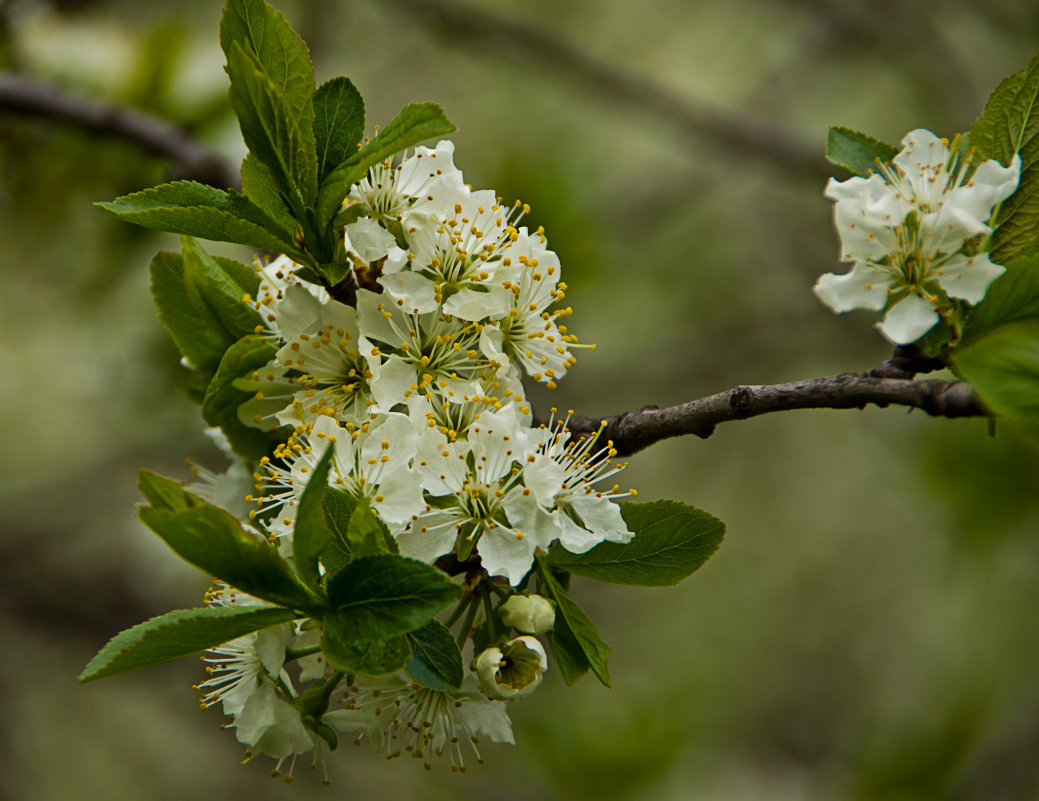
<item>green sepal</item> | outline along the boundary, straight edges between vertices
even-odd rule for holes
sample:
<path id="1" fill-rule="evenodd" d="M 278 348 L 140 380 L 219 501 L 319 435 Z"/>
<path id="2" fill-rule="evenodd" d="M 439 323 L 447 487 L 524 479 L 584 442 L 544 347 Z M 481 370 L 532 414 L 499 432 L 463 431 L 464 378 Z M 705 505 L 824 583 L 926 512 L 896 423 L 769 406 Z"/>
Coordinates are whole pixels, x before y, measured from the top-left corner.
<path id="1" fill-rule="evenodd" d="M 323 181 L 329 173 L 357 152 L 357 147 L 363 136 L 365 121 L 365 107 L 361 94 L 348 78 L 341 76 L 320 85 L 314 97 L 314 129 L 317 151 L 319 179 Z"/>
<path id="2" fill-rule="evenodd" d="M 227 0 L 221 20 L 219 37 L 221 48 L 229 60 L 236 44 L 256 59 L 260 68 L 273 83 L 283 90 L 294 118 L 299 120 L 301 125 L 312 125 L 314 116 L 312 101 L 315 91 L 314 70 L 307 45 L 287 21 L 284 16 L 263 0 Z"/>
<path id="3" fill-rule="evenodd" d="M 323 510 L 325 494 L 327 490 L 327 478 L 335 450 L 335 445 L 330 442 L 312 472 L 299 502 L 293 534 L 293 562 L 298 576 L 314 593 L 323 594 L 319 567 L 320 557 L 332 537 L 326 522 Z"/>
<path id="4" fill-rule="evenodd" d="M 370 142 L 335 168 L 321 183 L 317 206 L 319 220 L 322 228 L 327 227 L 337 214 L 343 201 L 349 193 L 353 184 L 364 176 L 370 167 L 403 150 L 429 139 L 450 133 L 456 129 L 447 119 L 441 107 L 432 103 L 414 103 L 408 105 Z"/>
<path id="5" fill-rule="evenodd" d="M 989 98 L 982 114 L 970 128 L 970 143 L 975 152 L 975 162 L 993 158 L 1005 166 L 1010 166 L 1015 154 L 1021 157 L 1021 173 L 1017 189 L 1001 206 L 992 233 L 989 257 L 994 262 L 1003 264 L 1039 237 L 1039 126 L 1039 54 L 1028 66 L 1003 80 Z"/>
<path id="6" fill-rule="evenodd" d="M 335 674 L 326 681 L 310 683 L 291 703 L 296 709 L 305 724 L 309 722 L 308 726 L 313 729 L 317 723 L 327 710 L 331 696 L 343 677 L 342 674 Z"/>
<path id="7" fill-rule="evenodd" d="M 137 516 L 187 562 L 242 591 L 276 604 L 304 611 L 321 611 L 322 601 L 310 594 L 272 544 L 243 528 L 232 515 L 194 496 L 198 502 L 188 508 L 140 507 Z M 149 472 L 141 481 L 149 484 L 148 494 L 155 494 L 163 478 Z M 165 479 L 170 485 L 178 485 L 173 480 Z M 175 493 L 171 486 L 168 493 Z"/>
<path id="8" fill-rule="evenodd" d="M 173 611 L 139 624 L 118 634 L 109 641 L 87 665 L 77 680 L 82 683 L 125 672 L 170 661 L 205 650 L 266 627 L 293 620 L 298 616 L 293 610 L 277 607 L 211 607 Z"/>
<path id="9" fill-rule="evenodd" d="M 336 669 L 350 673 L 373 677 L 392 673 L 403 668 L 412 654 L 408 640 L 404 635 L 391 636 L 384 639 L 356 639 L 345 613 L 335 613 L 324 618 L 325 631 L 321 639 L 321 646 L 329 664 Z"/>
<path id="10" fill-rule="evenodd" d="M 245 424 L 241 421 L 238 412 L 241 405 L 253 399 L 254 393 L 236 388 L 233 383 L 238 379 L 266 366 L 275 355 L 276 349 L 260 336 L 248 335 L 237 341 L 227 349 L 207 389 L 201 408 L 203 417 L 209 425 L 220 426 L 235 452 L 247 458 L 255 460 L 267 454 L 273 445 L 273 441 L 267 432 Z"/>
<path id="11" fill-rule="evenodd" d="M 257 59 L 233 41 L 228 54 L 227 70 L 231 79 L 230 98 L 247 146 L 271 171 L 297 217 L 312 204 L 317 194 L 317 168 L 312 117 L 303 121 L 294 109 L 284 89 L 273 82 L 262 69 Z"/>
<path id="12" fill-rule="evenodd" d="M 119 218 L 147 228 L 210 240 L 227 242 L 291 254 L 302 259 L 306 258 L 293 244 L 291 228 L 286 230 L 283 224 L 270 216 L 248 198 L 233 191 L 226 191 L 192 181 L 178 181 L 153 187 L 106 202 L 94 203 L 98 207 Z"/>
<path id="13" fill-rule="evenodd" d="M 621 503 L 621 512 L 626 525 L 636 535 L 627 543 L 604 542 L 582 554 L 574 554 L 566 550 L 557 542 L 550 550 L 548 560 L 552 566 L 567 572 L 613 583 L 643 586 L 670 586 L 676 584 L 700 568 L 718 548 L 724 535 L 725 525 L 718 519 L 699 509 L 676 501 L 661 500 L 645 503 Z"/>
<path id="14" fill-rule="evenodd" d="M 318 283 L 332 287 L 336 286 L 352 275 L 353 269 L 353 265 L 348 261 L 333 261 L 317 265 L 316 270 L 324 280 L 318 279 Z"/>
<path id="15" fill-rule="evenodd" d="M 387 553 L 354 559 L 328 583 L 327 591 L 340 623 L 339 631 L 343 639 L 352 642 L 383 640 L 421 628 L 459 598 L 460 588 L 440 570 L 415 560 Z"/>
<path id="16" fill-rule="evenodd" d="M 338 735 L 334 729 L 326 723 L 318 721 L 309 727 L 320 737 L 324 740 L 330 751 L 335 751 L 338 746 Z"/>
<path id="17" fill-rule="evenodd" d="M 585 661 L 602 684 L 611 688 L 608 669 L 609 648 L 587 615 L 554 576 L 546 559 L 539 555 L 536 559 L 536 566 L 542 586 L 541 593 L 556 604 L 556 615 L 552 636 L 548 639 L 554 650 L 562 650 L 562 654 L 556 653 L 557 661 L 567 661 L 567 672 L 563 673 L 565 681 L 569 673 L 575 682 L 585 670 L 577 672 L 581 664 Z"/>
<path id="18" fill-rule="evenodd" d="M 889 162 L 900 152 L 898 148 L 868 135 L 845 127 L 835 126 L 828 130 L 826 142 L 826 157 L 828 161 L 858 176 L 865 176 L 876 170 L 878 162 L 883 163 Z"/>
<path id="19" fill-rule="evenodd" d="M 455 639 L 448 628 L 438 621 L 434 620 L 425 626 L 406 635 L 411 647 L 412 655 L 406 664 L 406 668 L 411 678 L 429 688 L 438 691 L 451 691 L 460 687 L 464 674 L 461 652 Z"/>

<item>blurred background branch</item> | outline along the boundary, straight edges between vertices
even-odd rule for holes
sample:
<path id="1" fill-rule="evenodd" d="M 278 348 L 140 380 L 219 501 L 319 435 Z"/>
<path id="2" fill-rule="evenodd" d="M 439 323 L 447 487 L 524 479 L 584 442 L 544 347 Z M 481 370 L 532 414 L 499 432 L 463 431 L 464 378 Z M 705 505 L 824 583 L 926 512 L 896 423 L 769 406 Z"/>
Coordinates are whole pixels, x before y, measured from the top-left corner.
<path id="1" fill-rule="evenodd" d="M 9 72 L 0 74 L 0 114 L 16 114 L 74 127 L 92 135 L 119 139 L 140 148 L 146 152 L 172 162 L 171 180 L 193 180 L 220 188 L 240 188 L 239 176 L 223 156 L 205 145 L 188 132 L 165 120 L 123 105 L 75 94 L 62 88 Z"/>
<path id="2" fill-rule="evenodd" d="M 576 44 L 526 20 L 456 0 L 379 0 L 381 4 L 399 10 L 402 21 L 423 26 L 455 47 L 474 49 L 494 58 L 506 57 L 548 73 L 555 80 L 571 84 L 578 91 L 577 102 L 582 105 L 590 100 L 622 106 L 630 113 L 651 118 L 680 139 L 706 140 L 728 158 L 740 158 L 773 169 L 801 181 L 816 181 L 826 174 L 826 164 L 816 146 L 770 120 L 688 99 L 661 83 L 592 56 Z"/>

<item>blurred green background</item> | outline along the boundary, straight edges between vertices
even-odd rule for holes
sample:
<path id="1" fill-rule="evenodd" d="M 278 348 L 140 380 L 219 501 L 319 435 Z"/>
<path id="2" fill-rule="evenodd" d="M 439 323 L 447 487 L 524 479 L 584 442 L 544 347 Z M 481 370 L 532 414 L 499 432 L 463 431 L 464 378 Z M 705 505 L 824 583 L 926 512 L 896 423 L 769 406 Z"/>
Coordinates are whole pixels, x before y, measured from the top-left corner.
<path id="1" fill-rule="evenodd" d="M 200 713 L 191 686 L 202 674 L 194 659 L 77 688 L 74 677 L 109 635 L 146 617 L 197 603 L 206 583 L 133 520 L 138 466 L 184 477 L 186 455 L 219 470 L 221 459 L 204 438 L 196 408 L 174 393 L 178 360 L 151 307 L 146 265 L 175 239 L 119 223 L 89 205 L 169 178 L 174 167 L 124 142 L 85 136 L 74 128 L 3 114 L 0 118 L 0 223 L 5 251 L 0 307 L 0 754 L 0 797 L 14 800 L 299 798 L 692 799 L 712 801 L 1039 799 L 1039 497 L 1035 454 L 1006 431 L 990 439 L 984 422 L 936 420 L 897 410 L 795 412 L 726 425 L 711 438 L 669 441 L 633 458 L 626 479 L 646 499 L 671 497 L 705 508 L 728 523 L 727 541 L 705 568 L 676 589 L 646 590 L 575 581 L 574 590 L 612 646 L 613 691 L 588 678 L 569 691 L 555 675 L 512 712 L 518 746 L 489 746 L 466 778 L 381 759 L 348 743 L 330 759 L 331 791 L 301 767 L 292 788 L 267 778 L 267 762 L 238 767 L 242 751 L 215 711 Z M 996 83 L 1039 51 L 1039 6 L 1024 2 L 797 0 L 495 0 L 464 9 L 430 0 L 282 0 L 278 6 L 310 43 L 319 80 L 347 73 L 367 98 L 369 124 L 388 121 L 406 101 L 436 100 L 458 127 L 456 160 L 470 184 L 529 202 L 563 263 L 574 333 L 595 344 L 554 393 L 533 393 L 538 402 L 598 415 L 683 401 L 732 387 L 870 368 L 890 355 L 867 313 L 835 318 L 809 292 L 818 273 L 838 269 L 821 153 L 827 125 L 848 125 L 893 142 L 920 125 L 946 135 L 967 129 Z M 125 103 L 184 125 L 235 163 L 244 152 L 228 107 L 217 34 L 219 1 L 15 0 L 0 4 L 0 66 L 91 97 Z M 749 146 L 739 135 L 748 129 L 765 139 Z M 780 131 L 790 149 L 768 145 Z"/>

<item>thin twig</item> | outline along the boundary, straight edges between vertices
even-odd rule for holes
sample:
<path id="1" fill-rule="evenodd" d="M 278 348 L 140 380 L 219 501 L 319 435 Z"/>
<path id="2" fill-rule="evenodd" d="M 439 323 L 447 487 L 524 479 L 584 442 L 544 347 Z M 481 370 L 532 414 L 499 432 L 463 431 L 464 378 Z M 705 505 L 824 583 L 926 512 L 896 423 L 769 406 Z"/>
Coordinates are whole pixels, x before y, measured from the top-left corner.
<path id="1" fill-rule="evenodd" d="M 147 152 L 172 161 L 176 166 L 172 177 L 191 179 L 220 188 L 237 188 L 241 185 L 237 172 L 222 155 L 202 144 L 190 134 L 164 120 L 137 110 L 109 102 L 79 96 L 54 86 L 31 80 L 12 73 L 0 73 L 0 112 L 25 115 L 73 126 L 92 134 L 122 139 L 133 143 Z"/>
<path id="2" fill-rule="evenodd" d="M 599 59 L 559 37 L 519 19 L 506 17 L 482 7 L 453 0 L 388 0 L 405 13 L 406 19 L 416 21 L 470 47 L 480 48 L 497 57 L 509 55 L 525 64 L 537 64 L 559 80 L 566 80 L 581 87 L 582 94 L 623 105 L 654 117 L 684 136 L 707 140 L 742 157 L 769 164 L 802 179 L 815 180 L 828 173 L 820 149 L 807 143 L 793 132 L 763 119 L 693 101 L 649 79 L 631 74 Z"/>
<path id="3" fill-rule="evenodd" d="M 919 355 L 912 357 L 896 352 L 895 357 L 865 374 L 846 373 L 794 382 L 766 385 L 746 385 L 676 406 L 662 409 L 652 407 L 605 417 L 571 416 L 568 426 L 574 436 L 589 436 L 603 428 L 602 438 L 611 441 L 619 456 L 630 455 L 664 439 L 691 434 L 704 438 L 710 437 L 718 423 L 744 419 L 772 412 L 811 408 L 860 409 L 872 404 L 882 407 L 897 405 L 921 409 L 930 415 L 950 418 L 990 416 L 969 384 L 958 381 L 929 380 L 917 381 L 911 379 L 916 372 L 929 372 L 940 367 L 938 362 Z"/>

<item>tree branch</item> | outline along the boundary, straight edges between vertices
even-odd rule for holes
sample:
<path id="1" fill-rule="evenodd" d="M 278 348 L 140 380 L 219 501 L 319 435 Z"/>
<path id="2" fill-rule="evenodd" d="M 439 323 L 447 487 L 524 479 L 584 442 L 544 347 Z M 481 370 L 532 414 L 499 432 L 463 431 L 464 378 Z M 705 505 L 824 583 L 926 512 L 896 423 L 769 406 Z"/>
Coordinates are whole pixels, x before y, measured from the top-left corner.
<path id="1" fill-rule="evenodd" d="M 939 369 L 942 362 L 918 355 L 912 356 L 896 351 L 895 356 L 879 367 L 862 374 L 848 373 L 780 384 L 739 386 L 724 392 L 665 409 L 650 407 L 606 417 L 571 416 L 568 426 L 574 436 L 590 436 L 604 427 L 603 437 L 612 442 L 619 456 L 630 455 L 664 439 L 691 434 L 706 439 L 720 422 L 745 419 L 772 412 L 811 408 L 860 409 L 872 404 L 882 407 L 897 405 L 921 409 L 930 415 L 952 418 L 990 416 L 969 384 L 958 381 L 912 380 L 914 373 Z"/>
<path id="2" fill-rule="evenodd" d="M 205 146 L 188 133 L 166 121 L 140 111 L 108 102 L 80 97 L 53 86 L 27 79 L 12 73 L 0 73 L 0 112 L 30 116 L 73 126 L 92 134 L 122 139 L 134 143 L 145 151 L 173 162 L 176 166 L 174 177 L 192 179 L 220 188 L 240 188 L 238 173 L 221 154 Z"/>
<path id="3" fill-rule="evenodd" d="M 829 174 L 820 149 L 806 142 L 792 131 L 750 115 L 697 103 L 647 78 L 632 75 L 523 20 L 506 17 L 473 4 L 447 0 L 391 0 L 388 4 L 398 6 L 408 18 L 472 47 L 480 48 L 497 58 L 510 54 L 525 65 L 534 63 L 551 72 L 554 80 L 569 80 L 591 94 L 656 118 L 682 135 L 706 140 L 729 151 L 790 173 L 801 179 L 815 180 Z"/>

